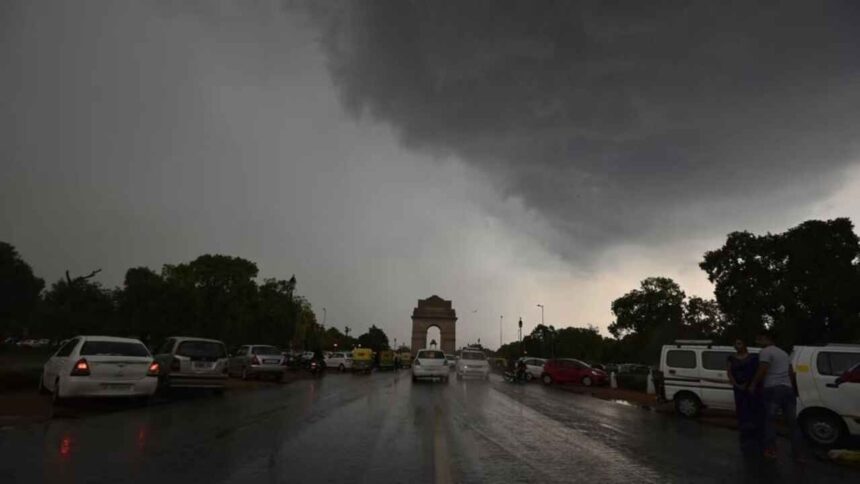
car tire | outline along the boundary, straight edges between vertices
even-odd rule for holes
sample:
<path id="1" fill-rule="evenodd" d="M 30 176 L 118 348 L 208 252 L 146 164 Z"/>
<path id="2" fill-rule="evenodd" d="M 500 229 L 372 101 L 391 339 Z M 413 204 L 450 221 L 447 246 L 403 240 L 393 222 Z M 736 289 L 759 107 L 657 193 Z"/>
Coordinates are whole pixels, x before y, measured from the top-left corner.
<path id="1" fill-rule="evenodd" d="M 804 415 L 801 421 L 801 426 L 804 433 L 810 441 L 819 446 L 832 446 L 843 440 L 847 433 L 845 426 L 839 417 L 827 411 L 815 411 Z"/>
<path id="2" fill-rule="evenodd" d="M 588 376 L 584 376 L 581 380 L 582 385 L 587 387 L 591 387 L 593 384 L 593 380 Z"/>
<path id="3" fill-rule="evenodd" d="M 674 396 L 675 410 L 682 416 L 686 418 L 695 418 L 699 416 L 702 406 L 700 399 L 692 393 L 685 392 Z"/>
<path id="4" fill-rule="evenodd" d="M 534 378 L 534 376 L 531 372 L 527 371 L 526 372 L 525 378 L 527 382 L 531 382 Z"/>
<path id="5" fill-rule="evenodd" d="M 64 402 L 64 398 L 60 394 L 60 381 L 58 377 L 55 382 L 54 389 L 52 393 L 52 403 L 55 405 L 60 405 Z"/>
<path id="6" fill-rule="evenodd" d="M 339 372 L 344 372 L 345 370 L 345 368 L 344 364 L 340 364 L 338 368 Z"/>
<path id="7" fill-rule="evenodd" d="M 542 375 L 541 379 L 544 385 L 551 385 L 555 382 L 553 382 L 553 378 L 549 374 L 545 374 L 543 375 Z"/>

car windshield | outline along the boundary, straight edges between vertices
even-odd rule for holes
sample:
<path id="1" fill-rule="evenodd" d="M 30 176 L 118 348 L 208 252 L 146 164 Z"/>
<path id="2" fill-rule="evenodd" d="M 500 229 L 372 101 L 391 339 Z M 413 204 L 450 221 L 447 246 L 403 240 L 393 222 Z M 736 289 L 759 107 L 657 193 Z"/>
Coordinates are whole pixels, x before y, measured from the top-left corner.
<path id="1" fill-rule="evenodd" d="M 478 352 L 463 352 L 461 355 L 461 359 L 464 360 L 486 360 L 486 357 L 484 353 Z"/>
<path id="2" fill-rule="evenodd" d="M 86 341 L 82 346 L 80 352 L 80 356 L 119 356 L 146 357 L 150 356 L 150 352 L 143 344 L 134 342 L 102 341 Z"/>
<path id="3" fill-rule="evenodd" d="M 444 354 L 440 351 L 427 350 L 429 351 L 421 351 L 418 356 L 418 359 L 445 359 Z"/>
<path id="4" fill-rule="evenodd" d="M 226 357 L 226 353 L 224 347 L 221 343 L 197 340 L 191 340 L 180 343 L 176 351 L 176 355 L 194 358 L 222 358 Z"/>
<path id="5" fill-rule="evenodd" d="M 271 346 L 256 346 L 252 348 L 252 353 L 256 355 L 276 355 L 281 356 L 281 351 L 277 347 Z"/>

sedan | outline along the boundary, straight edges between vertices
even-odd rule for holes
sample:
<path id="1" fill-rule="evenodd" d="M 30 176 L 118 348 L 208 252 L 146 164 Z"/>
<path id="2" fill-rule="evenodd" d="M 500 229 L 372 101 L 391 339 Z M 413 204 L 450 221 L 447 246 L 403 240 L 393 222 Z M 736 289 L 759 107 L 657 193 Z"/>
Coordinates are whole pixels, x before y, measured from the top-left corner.
<path id="1" fill-rule="evenodd" d="M 97 336 L 79 336 L 67 341 L 52 355 L 44 367 L 40 384 L 41 391 L 52 393 L 55 403 L 70 397 L 148 397 L 153 395 L 157 389 L 160 366 L 153 358 L 149 351 L 141 341 L 134 339 Z"/>
<path id="2" fill-rule="evenodd" d="M 228 374 L 232 376 L 240 376 L 244 380 L 254 377 L 258 377 L 267 376 L 273 379 L 282 379 L 286 368 L 284 363 L 285 359 L 280 349 L 274 346 L 268 345 L 245 345 L 240 347 L 231 355 L 228 370 Z"/>
<path id="3" fill-rule="evenodd" d="M 534 379 L 540 379 L 543 373 L 546 360 L 542 358 L 528 357 L 520 359 L 525 362 L 526 368 L 526 377 L 527 381 L 531 381 Z"/>

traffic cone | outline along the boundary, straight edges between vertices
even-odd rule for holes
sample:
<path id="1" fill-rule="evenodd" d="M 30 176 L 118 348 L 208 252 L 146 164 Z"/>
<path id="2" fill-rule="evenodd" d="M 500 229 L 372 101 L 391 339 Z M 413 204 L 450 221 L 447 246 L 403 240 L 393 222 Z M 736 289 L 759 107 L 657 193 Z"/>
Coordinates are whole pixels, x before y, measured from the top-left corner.
<path id="1" fill-rule="evenodd" d="M 613 389 L 617 389 L 618 385 L 616 375 L 616 371 L 615 373 L 614 371 L 610 373 L 610 387 Z"/>

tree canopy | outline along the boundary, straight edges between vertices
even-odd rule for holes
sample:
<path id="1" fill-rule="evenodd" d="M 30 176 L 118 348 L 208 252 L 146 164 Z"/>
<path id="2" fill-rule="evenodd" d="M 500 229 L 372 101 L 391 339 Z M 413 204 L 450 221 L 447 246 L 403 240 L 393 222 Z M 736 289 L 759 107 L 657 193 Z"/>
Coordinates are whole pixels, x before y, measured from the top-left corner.
<path id="1" fill-rule="evenodd" d="M 728 329 L 732 335 L 749 339 L 761 328 L 767 327 L 776 331 L 778 340 L 785 345 L 851 341 L 860 338 L 860 269 L 860 244 L 851 221 L 845 218 L 824 221 L 807 221 L 783 233 L 757 236 L 748 232 L 732 232 L 722 247 L 706 253 L 700 266 L 715 286 L 716 299 L 727 320 Z"/>

